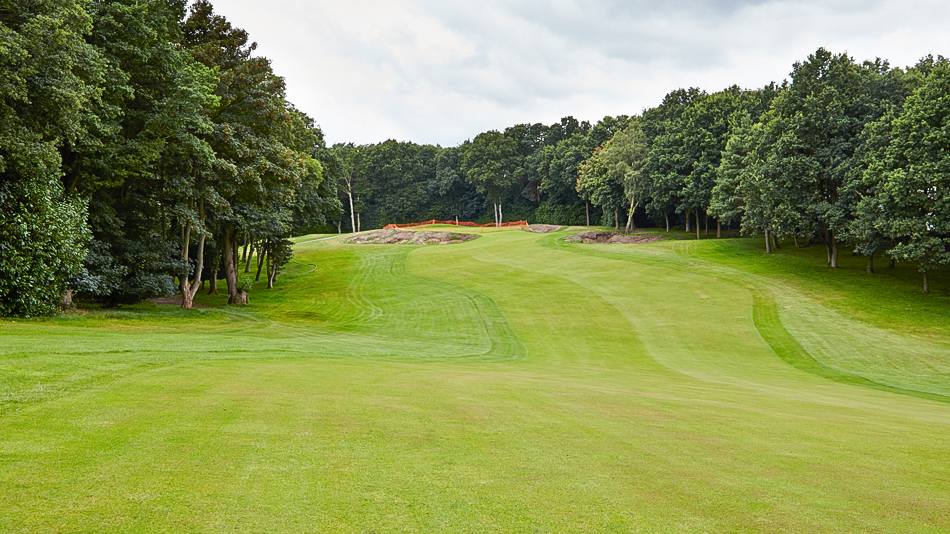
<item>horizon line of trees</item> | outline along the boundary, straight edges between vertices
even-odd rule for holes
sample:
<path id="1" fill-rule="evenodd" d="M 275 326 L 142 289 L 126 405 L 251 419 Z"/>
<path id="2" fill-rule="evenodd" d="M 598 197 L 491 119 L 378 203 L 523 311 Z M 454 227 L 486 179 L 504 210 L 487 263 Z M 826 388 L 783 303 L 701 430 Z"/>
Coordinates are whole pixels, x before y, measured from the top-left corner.
<path id="1" fill-rule="evenodd" d="M 718 238 L 723 225 L 737 225 L 743 235 L 762 236 L 769 254 L 782 238 L 825 245 L 828 266 L 835 269 L 843 246 L 867 257 L 867 272 L 874 272 L 874 258 L 887 254 L 892 261 L 913 262 L 921 272 L 924 292 L 929 292 L 928 272 L 950 265 L 950 68 L 947 58 L 927 56 L 909 68 L 893 68 L 883 59 L 858 63 L 850 56 L 820 49 L 792 67 L 789 80 L 750 90 L 732 86 L 712 94 L 697 88 L 671 90 L 659 105 L 634 116 L 606 117 L 594 125 L 565 116 L 557 125 L 523 124 L 482 133 L 454 148 L 394 141 L 366 145 L 338 144 L 331 148 L 344 166 L 335 190 L 346 212 L 330 218 L 337 232 L 378 228 L 390 223 L 457 218 L 500 223 L 503 217 L 549 224 L 591 225 L 592 207 L 595 222 L 632 232 L 638 219 L 667 229 L 680 224 L 701 239 L 700 229 L 714 221 Z"/>
<path id="2" fill-rule="evenodd" d="M 845 246 L 868 258 L 868 273 L 876 256 L 917 264 L 928 292 L 927 273 L 950 265 L 950 65 L 945 58 L 927 56 L 910 68 L 893 68 L 881 60 L 862 62 L 821 49 L 793 66 L 789 80 L 750 91 L 733 86 L 711 94 L 697 88 L 671 90 L 659 105 L 634 116 L 609 116 L 593 124 L 568 117 L 553 125 L 521 124 L 480 134 L 454 148 L 390 140 L 379 144 L 326 146 L 320 126 L 286 100 L 284 83 L 243 30 L 234 27 L 205 0 L 35 0 L 0 8 L 0 62 L 0 317 L 54 314 L 67 295 L 112 306 L 180 293 L 186 309 L 206 280 L 215 294 L 219 278 L 225 280 L 229 304 L 245 303 L 247 282 L 239 273 L 264 273 L 269 288 L 292 254 L 290 236 L 315 231 L 361 231 L 394 222 L 435 219 L 520 220 L 552 224 L 600 224 L 633 231 L 638 221 L 699 232 L 702 225 L 737 225 L 745 235 L 762 235 L 768 253 L 782 239 L 824 244 L 829 268 L 837 267 L 839 251 Z"/>

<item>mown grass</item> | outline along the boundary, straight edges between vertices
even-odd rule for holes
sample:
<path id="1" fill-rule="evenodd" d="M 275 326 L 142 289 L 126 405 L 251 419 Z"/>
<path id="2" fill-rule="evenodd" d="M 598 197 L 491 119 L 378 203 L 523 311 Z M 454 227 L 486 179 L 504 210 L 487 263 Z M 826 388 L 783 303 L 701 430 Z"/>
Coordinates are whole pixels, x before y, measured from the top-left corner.
<path id="1" fill-rule="evenodd" d="M 0 324 L 0 532 L 944 532 L 950 530 L 949 404 L 897 392 L 916 392 L 936 398 L 950 390 L 947 333 L 939 320 L 942 295 L 921 295 L 901 280 L 811 269 L 813 249 L 765 256 L 752 240 L 672 240 L 643 245 L 584 245 L 559 242 L 570 230 L 544 235 L 505 229 L 464 244 L 425 247 L 340 244 L 341 237 L 300 238 L 295 261 L 271 292 L 255 286 L 248 308 L 183 312 L 142 306 L 125 315 L 96 311 L 77 317 Z M 832 380 L 786 363 L 775 331 L 822 366 L 892 388 L 887 391 Z M 223 296 L 200 296 L 198 303 L 221 307 Z M 879 309 L 917 303 L 898 317 Z"/>

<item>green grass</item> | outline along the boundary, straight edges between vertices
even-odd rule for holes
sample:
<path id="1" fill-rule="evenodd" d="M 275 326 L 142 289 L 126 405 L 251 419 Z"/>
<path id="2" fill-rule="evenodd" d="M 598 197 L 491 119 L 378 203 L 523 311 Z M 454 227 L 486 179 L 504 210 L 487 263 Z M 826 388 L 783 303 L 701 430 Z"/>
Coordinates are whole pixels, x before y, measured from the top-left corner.
<path id="1" fill-rule="evenodd" d="M 224 308 L 222 296 L 200 296 L 197 301 L 216 309 L 183 311 L 154 305 L 0 324 L 0 532 L 950 532 L 950 402 L 950 347 L 946 294 L 920 295 L 905 267 L 869 278 L 847 256 L 838 272 L 821 268 L 820 248 L 792 249 L 767 257 L 753 240 L 671 240 L 643 245 L 583 245 L 558 241 L 575 230 L 539 235 L 504 228 L 467 243 L 426 247 L 341 244 L 342 236 L 299 237 L 295 261 L 270 292 L 257 284 L 246 309 Z"/>

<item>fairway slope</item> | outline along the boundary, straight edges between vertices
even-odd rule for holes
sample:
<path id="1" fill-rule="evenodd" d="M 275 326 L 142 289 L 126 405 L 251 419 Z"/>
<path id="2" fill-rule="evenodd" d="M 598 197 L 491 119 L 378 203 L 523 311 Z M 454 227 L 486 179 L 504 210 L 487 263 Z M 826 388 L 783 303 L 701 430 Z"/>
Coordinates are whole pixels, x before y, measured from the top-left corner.
<path id="1" fill-rule="evenodd" d="M 340 238 L 300 238 L 295 261 L 271 292 L 255 286 L 249 308 L 200 310 L 188 315 L 148 307 L 128 317 L 103 315 L 0 324 L 0 401 L 0 532 L 30 532 L 884 532 L 933 533 L 950 531 L 950 404 L 941 401 L 950 391 L 948 339 L 886 327 L 818 300 L 786 280 L 746 270 L 713 257 L 734 243 L 669 241 L 639 244 L 585 244 L 560 241 L 578 229 L 554 232 L 487 231 L 477 240 L 444 247 L 342 244 Z M 198 301 L 219 308 L 222 298 L 204 296 Z M 817 368 L 792 360 L 807 357 Z"/>

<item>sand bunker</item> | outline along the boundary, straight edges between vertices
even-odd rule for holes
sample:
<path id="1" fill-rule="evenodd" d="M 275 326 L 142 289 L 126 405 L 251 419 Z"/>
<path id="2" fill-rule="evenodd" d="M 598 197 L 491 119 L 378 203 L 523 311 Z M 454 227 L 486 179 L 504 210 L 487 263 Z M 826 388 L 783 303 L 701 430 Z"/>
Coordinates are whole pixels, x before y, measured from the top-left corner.
<path id="1" fill-rule="evenodd" d="M 398 244 L 437 245 L 463 242 L 478 238 L 478 235 L 447 232 L 421 232 L 392 229 L 386 229 L 356 236 L 344 241 L 348 243 L 365 244 Z"/>
<path id="2" fill-rule="evenodd" d="M 601 243 L 614 244 L 618 243 L 623 244 L 633 244 L 648 243 L 663 240 L 663 236 L 655 234 L 637 234 L 625 235 L 621 232 L 607 232 L 585 231 L 571 236 L 566 237 L 562 240 L 566 242 Z"/>
<path id="3" fill-rule="evenodd" d="M 548 233 L 557 231 L 564 227 L 556 225 L 539 224 L 534 225 L 530 225 L 523 230 L 530 232 L 539 233 Z"/>

